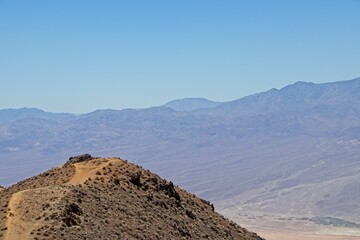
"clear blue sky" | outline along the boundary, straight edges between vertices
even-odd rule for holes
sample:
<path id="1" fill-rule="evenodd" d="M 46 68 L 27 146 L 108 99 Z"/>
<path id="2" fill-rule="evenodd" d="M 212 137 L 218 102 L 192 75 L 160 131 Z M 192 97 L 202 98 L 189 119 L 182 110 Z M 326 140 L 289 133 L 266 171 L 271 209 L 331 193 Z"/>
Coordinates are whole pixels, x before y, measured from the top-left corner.
<path id="1" fill-rule="evenodd" d="M 98 109 L 111 108 L 115 109 L 145 107 L 160 105 L 172 99 L 187 97 L 204 97 L 218 101 L 232 100 L 274 87 L 278 88 L 297 81 L 323 82 L 350 79 L 360 76 L 360 0 L 304 0 L 298 1 L 242 0 L 162 0 L 118 0 L 114 1 L 72 0 L 49 1 L 45 0 L 0 0 L 0 108 L 38 107 L 48 111 L 81 113 Z"/>

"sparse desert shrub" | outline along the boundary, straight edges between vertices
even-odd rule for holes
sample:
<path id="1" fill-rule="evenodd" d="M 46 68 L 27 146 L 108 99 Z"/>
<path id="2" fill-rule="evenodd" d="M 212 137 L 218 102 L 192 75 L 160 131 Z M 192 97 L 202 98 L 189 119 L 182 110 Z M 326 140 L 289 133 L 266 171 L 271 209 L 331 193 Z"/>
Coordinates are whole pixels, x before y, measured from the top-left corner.
<path id="1" fill-rule="evenodd" d="M 186 214 L 189 218 L 194 219 L 196 219 L 196 217 L 191 210 L 186 210 Z"/>
<path id="2" fill-rule="evenodd" d="M 114 184 L 117 186 L 121 185 L 120 184 L 120 180 L 118 179 L 114 179 Z"/>
<path id="3" fill-rule="evenodd" d="M 149 188 L 150 187 L 146 184 L 144 184 L 142 188 L 142 190 L 147 191 Z"/>
<path id="4" fill-rule="evenodd" d="M 164 201 L 158 200 L 154 202 L 155 204 L 156 205 L 157 205 L 163 208 L 168 209 L 168 206 L 167 205 Z M 165 216 L 166 218 L 166 215 Z"/>
<path id="5" fill-rule="evenodd" d="M 148 193 L 147 196 L 146 196 L 149 201 L 153 200 L 153 194 L 152 193 Z"/>
<path id="6" fill-rule="evenodd" d="M 211 207 L 212 211 L 216 210 L 215 209 L 214 205 L 209 202 L 211 201 L 207 201 L 203 199 L 200 199 L 203 203 Z"/>

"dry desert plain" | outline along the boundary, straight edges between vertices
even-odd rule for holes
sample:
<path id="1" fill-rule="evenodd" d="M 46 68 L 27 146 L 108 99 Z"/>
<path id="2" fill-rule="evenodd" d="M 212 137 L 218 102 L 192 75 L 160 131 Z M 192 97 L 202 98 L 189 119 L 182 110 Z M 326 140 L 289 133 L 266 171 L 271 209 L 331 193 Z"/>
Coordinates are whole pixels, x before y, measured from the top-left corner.
<path id="1" fill-rule="evenodd" d="M 260 217 L 257 215 L 248 214 L 247 216 L 237 214 L 232 211 L 224 210 L 219 211 L 219 212 L 242 226 L 268 240 L 344 240 L 360 240 L 360 228 L 350 228 L 329 226 L 319 225 L 309 221 L 285 220 L 281 220 L 277 217 L 267 215 Z"/>

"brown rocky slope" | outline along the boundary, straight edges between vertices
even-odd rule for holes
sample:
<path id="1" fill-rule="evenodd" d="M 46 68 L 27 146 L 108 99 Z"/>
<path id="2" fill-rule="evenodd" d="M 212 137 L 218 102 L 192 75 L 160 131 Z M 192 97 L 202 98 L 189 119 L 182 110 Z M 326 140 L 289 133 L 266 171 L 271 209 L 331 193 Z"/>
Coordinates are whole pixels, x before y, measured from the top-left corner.
<path id="1" fill-rule="evenodd" d="M 230 221 L 214 211 L 213 205 L 175 186 L 171 183 L 140 167 L 118 158 L 93 158 L 89 154 L 71 158 L 62 166 L 26 180 L 4 190 L 0 194 L 0 239 L 8 240 L 27 239 L 154 239 L 263 239 L 252 233 Z"/>

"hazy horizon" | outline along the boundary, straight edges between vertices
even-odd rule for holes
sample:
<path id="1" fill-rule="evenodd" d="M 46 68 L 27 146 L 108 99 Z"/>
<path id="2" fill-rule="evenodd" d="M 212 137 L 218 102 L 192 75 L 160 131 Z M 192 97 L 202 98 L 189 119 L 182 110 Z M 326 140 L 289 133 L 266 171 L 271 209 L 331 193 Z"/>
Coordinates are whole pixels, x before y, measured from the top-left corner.
<path id="1" fill-rule="evenodd" d="M 81 112 L 61 111 L 54 111 L 50 109 L 45 109 L 35 106 L 28 106 L 12 107 L 8 107 L 0 108 L 0 110 L 9 109 L 33 109 L 31 108 L 42 110 L 46 112 L 57 113 L 83 114 L 90 113 L 99 110 L 115 110 L 136 109 L 144 109 L 152 107 L 159 107 L 176 100 L 193 99 L 202 98 L 200 99 L 205 99 L 210 101 L 223 103 L 228 102 L 234 101 L 242 98 L 245 97 L 264 92 L 268 91 L 274 88 L 270 88 L 260 92 L 256 92 L 233 99 L 226 100 L 222 101 L 218 101 L 200 96 L 181 97 L 176 99 L 169 99 L 168 101 L 154 105 L 149 105 L 145 107 L 130 107 L 132 106 L 121 108 L 108 108 L 108 107 L 93 109 L 89 111 L 85 112 Z M 319 84 L 324 83 L 330 83 L 337 82 L 339 81 L 335 81 L 331 82 L 310 82 L 313 83 Z M 296 82 L 277 88 L 275 88 L 279 90 L 283 87 L 285 87 L 293 84 Z M 347 79 L 343 80 L 339 80 L 341 81 L 345 81 L 354 80 L 352 79 Z M 359 78 L 355 78 L 353 79 L 357 79 Z"/>

